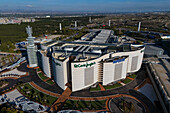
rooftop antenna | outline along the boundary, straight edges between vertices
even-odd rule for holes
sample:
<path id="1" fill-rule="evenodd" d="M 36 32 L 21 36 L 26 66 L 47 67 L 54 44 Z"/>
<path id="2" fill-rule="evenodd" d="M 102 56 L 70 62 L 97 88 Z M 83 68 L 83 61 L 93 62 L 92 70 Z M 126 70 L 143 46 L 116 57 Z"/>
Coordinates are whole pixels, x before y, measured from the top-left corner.
<path id="1" fill-rule="evenodd" d="M 77 28 L 77 21 L 75 21 L 75 28 Z"/>
<path id="2" fill-rule="evenodd" d="M 109 20 L 109 28 L 111 25 L 111 20 Z"/>
<path id="3" fill-rule="evenodd" d="M 62 30 L 62 26 L 61 23 L 59 24 L 60 32 Z"/>
<path id="4" fill-rule="evenodd" d="M 89 21 L 91 24 L 92 20 L 91 17 L 89 17 Z"/>
<path id="5" fill-rule="evenodd" d="M 138 27 L 138 32 L 140 32 L 141 22 L 139 22 Z"/>
<path id="6" fill-rule="evenodd" d="M 83 51 L 83 57 L 85 57 L 85 51 Z"/>
<path id="7" fill-rule="evenodd" d="M 65 50 L 65 54 L 67 57 L 67 50 Z"/>

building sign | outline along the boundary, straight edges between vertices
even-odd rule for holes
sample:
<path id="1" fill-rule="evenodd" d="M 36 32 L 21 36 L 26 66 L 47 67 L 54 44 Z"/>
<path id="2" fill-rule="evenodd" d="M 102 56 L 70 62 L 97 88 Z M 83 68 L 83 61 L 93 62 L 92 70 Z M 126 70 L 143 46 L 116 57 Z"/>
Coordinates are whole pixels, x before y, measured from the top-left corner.
<path id="1" fill-rule="evenodd" d="M 61 64 L 57 62 L 53 59 L 53 61 L 56 65 L 57 66 L 61 66 Z"/>
<path id="2" fill-rule="evenodd" d="M 61 66 L 61 64 L 57 62 L 55 62 L 56 66 Z"/>
<path id="3" fill-rule="evenodd" d="M 122 59 L 121 59 L 113 61 L 113 63 L 117 63 L 125 61 L 125 58 L 124 58 Z"/>
<path id="4" fill-rule="evenodd" d="M 80 64 L 74 64 L 74 68 L 75 68 L 87 67 L 85 68 L 90 67 L 95 64 L 97 63 L 95 62 L 91 62 L 93 63 Z"/>
<path id="5" fill-rule="evenodd" d="M 143 50 L 141 50 L 141 53 L 145 51 Z"/>

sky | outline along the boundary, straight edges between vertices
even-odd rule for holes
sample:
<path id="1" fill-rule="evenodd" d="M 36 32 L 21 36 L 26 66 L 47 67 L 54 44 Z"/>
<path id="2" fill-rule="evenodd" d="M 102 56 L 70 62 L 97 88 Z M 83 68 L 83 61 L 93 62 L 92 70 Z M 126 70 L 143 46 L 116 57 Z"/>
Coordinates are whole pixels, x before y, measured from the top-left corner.
<path id="1" fill-rule="evenodd" d="M 136 12 L 155 11 L 170 11 L 170 0 L 0 0 L 0 10 L 35 10 L 41 11 L 39 10 L 46 11 L 70 11 L 74 11 L 81 12 L 79 11 L 88 12 Z"/>

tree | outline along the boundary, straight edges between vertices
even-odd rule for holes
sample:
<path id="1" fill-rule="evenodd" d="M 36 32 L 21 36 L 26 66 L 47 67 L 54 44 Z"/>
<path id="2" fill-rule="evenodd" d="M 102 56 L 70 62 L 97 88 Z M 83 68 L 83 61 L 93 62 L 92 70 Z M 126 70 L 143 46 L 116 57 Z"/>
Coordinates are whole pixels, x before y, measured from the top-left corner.
<path id="1" fill-rule="evenodd" d="M 6 113 L 6 107 L 2 107 L 1 111 L 0 112 L 2 113 Z"/>

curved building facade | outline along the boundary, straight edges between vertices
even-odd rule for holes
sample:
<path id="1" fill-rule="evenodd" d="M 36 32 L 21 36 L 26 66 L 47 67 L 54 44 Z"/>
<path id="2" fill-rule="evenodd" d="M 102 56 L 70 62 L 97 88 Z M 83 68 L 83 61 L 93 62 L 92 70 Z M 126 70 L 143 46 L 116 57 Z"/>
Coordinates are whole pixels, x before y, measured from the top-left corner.
<path id="1" fill-rule="evenodd" d="M 126 78 L 127 73 L 130 73 L 137 72 L 141 67 L 144 51 L 144 48 L 142 48 L 136 51 L 127 52 L 113 53 L 109 53 L 93 60 L 87 61 L 75 62 L 71 62 L 71 68 L 72 86 L 72 91 L 77 91 L 88 87 L 98 82 L 100 82 L 104 85 Z"/>
<path id="2" fill-rule="evenodd" d="M 67 87 L 66 88 L 66 83 L 68 83 L 68 76 L 69 72 L 67 71 L 69 67 L 68 68 L 68 64 L 69 58 L 67 58 L 67 59 L 63 61 L 57 60 L 55 54 L 52 56 L 52 64 L 53 70 L 54 80 L 62 89 L 66 89 Z"/>
<path id="3" fill-rule="evenodd" d="M 39 57 L 42 57 L 38 59 L 41 59 L 41 66 L 39 66 L 43 69 L 42 70 L 47 77 L 51 78 L 51 70 L 50 61 L 50 57 L 47 56 L 47 51 L 43 50 L 39 51 Z"/>
<path id="4" fill-rule="evenodd" d="M 99 82 L 103 85 L 107 85 L 109 84 L 126 78 L 127 74 L 137 72 L 141 67 L 144 53 L 144 49 L 145 49 L 143 45 L 119 44 L 100 43 L 90 42 L 76 42 L 56 41 L 52 41 L 42 45 L 41 46 L 44 52 L 50 50 L 50 54 L 47 58 L 47 55 L 42 53 L 41 51 L 42 59 L 42 69 L 47 76 L 52 76 L 54 77 L 54 81 L 64 90 L 65 90 L 68 84 L 67 83 L 71 85 L 73 93 L 75 91 L 83 90 L 81 89 L 87 88 Z M 108 38 L 111 35 L 109 34 Z M 51 59 L 51 62 L 48 61 Z"/>

